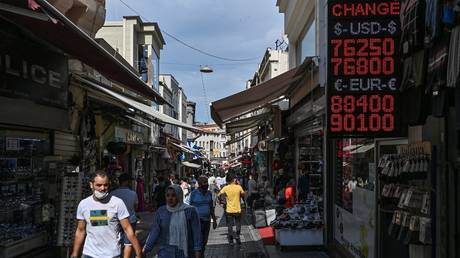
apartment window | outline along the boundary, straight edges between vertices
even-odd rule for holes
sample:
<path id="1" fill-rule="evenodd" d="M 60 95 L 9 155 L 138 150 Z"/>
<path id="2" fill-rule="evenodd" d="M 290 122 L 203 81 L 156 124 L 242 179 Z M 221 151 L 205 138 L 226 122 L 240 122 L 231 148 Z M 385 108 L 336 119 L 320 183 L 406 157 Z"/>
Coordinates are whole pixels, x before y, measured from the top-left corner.
<path id="1" fill-rule="evenodd" d="M 152 50 L 151 56 L 152 68 L 152 87 L 157 90 L 159 90 L 159 63 L 160 59 L 158 54 L 156 53 L 155 49 L 151 48 Z"/>
<path id="2" fill-rule="evenodd" d="M 141 78 L 146 84 L 148 81 L 148 50 L 149 46 L 147 45 L 140 45 L 138 48 L 139 53 L 138 54 L 138 70 Z"/>
<path id="3" fill-rule="evenodd" d="M 297 64 L 301 64 L 307 56 L 316 56 L 316 23 L 314 20 L 309 27 L 304 30 L 303 35 L 299 40 L 297 44 Z"/>

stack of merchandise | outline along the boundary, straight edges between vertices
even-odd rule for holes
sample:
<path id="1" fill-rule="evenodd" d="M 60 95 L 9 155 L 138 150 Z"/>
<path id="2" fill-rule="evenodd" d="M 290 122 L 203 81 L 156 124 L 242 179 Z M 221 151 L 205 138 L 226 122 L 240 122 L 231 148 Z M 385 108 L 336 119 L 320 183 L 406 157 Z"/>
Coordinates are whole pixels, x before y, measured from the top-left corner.
<path id="1" fill-rule="evenodd" d="M 276 229 L 288 228 L 293 229 L 318 229 L 323 227 L 323 216 L 322 207 L 318 204 L 322 202 L 322 198 L 318 196 L 314 195 L 310 195 L 305 203 L 301 203 L 297 204 L 292 208 L 284 209 L 270 225 Z"/>

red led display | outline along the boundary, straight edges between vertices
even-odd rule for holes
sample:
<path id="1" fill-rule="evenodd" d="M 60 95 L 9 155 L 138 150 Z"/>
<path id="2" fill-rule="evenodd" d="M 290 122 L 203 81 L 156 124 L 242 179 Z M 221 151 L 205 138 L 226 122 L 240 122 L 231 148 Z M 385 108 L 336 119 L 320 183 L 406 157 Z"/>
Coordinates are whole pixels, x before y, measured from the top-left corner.
<path id="1" fill-rule="evenodd" d="M 400 1 L 382 1 L 378 0 L 362 1 L 347 1 L 331 0 L 329 4 L 328 39 L 329 43 L 328 82 L 328 132 L 331 137 L 363 137 L 367 136 L 372 137 L 396 136 L 400 130 L 399 119 L 398 93 L 400 80 L 399 71 L 398 45 L 400 30 L 400 23 L 399 19 L 400 7 Z"/>

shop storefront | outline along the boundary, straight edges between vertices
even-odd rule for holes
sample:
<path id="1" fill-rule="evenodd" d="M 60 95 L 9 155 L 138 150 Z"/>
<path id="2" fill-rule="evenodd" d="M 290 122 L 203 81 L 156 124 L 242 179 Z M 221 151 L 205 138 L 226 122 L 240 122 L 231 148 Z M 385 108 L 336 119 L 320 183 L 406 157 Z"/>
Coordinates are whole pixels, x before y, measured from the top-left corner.
<path id="1" fill-rule="evenodd" d="M 433 2 L 411 1 L 403 3 L 396 1 L 389 3 L 402 8 L 384 18 L 371 21 L 379 25 L 391 23 L 395 26 L 393 33 L 378 32 L 371 37 L 388 41 L 385 47 L 394 45 L 394 50 L 374 54 L 378 59 L 382 56 L 393 63 L 385 68 L 390 68 L 385 75 L 376 71 L 372 74 L 358 68 L 355 72 L 362 73 L 360 78 L 375 80 L 374 88 L 366 88 L 364 83 L 350 91 L 356 76 L 353 71 L 340 67 L 333 68 L 332 62 L 340 62 L 346 56 L 350 60 L 360 60 L 358 52 L 344 52 L 340 44 L 345 43 L 347 32 L 338 32 L 334 24 L 348 24 L 339 13 L 342 3 L 333 1 L 330 5 L 329 36 L 337 47 L 329 49 L 331 53 L 328 88 L 328 135 L 329 140 L 328 174 L 332 175 L 328 183 L 328 220 L 332 226 L 328 232 L 328 242 L 337 257 L 377 257 L 412 258 L 459 257 L 458 239 L 458 150 L 458 107 L 459 100 L 455 94 L 458 88 L 459 34 L 459 23 L 454 19 L 447 19 L 439 13 L 428 11 L 438 3 Z M 412 27 L 414 16 L 417 20 L 429 22 L 429 30 L 423 30 L 415 37 L 411 37 L 418 28 Z M 361 30 L 355 32 L 355 37 L 364 43 L 370 36 Z M 357 23 L 370 22 L 372 18 L 357 13 L 355 19 Z M 443 13 L 455 17 L 459 16 L 445 4 Z M 395 84 L 384 83 L 390 78 Z"/>
<path id="2" fill-rule="evenodd" d="M 323 145 L 324 134 L 323 111 L 319 109 L 314 111 L 311 106 L 324 100 L 324 96 L 319 95 L 314 98 L 312 96 L 306 97 L 295 107 L 291 110 L 288 117 L 286 117 L 286 125 L 289 129 L 290 135 L 280 142 L 279 147 L 280 156 L 285 164 L 283 167 L 287 177 L 295 179 L 295 188 L 297 203 L 284 214 L 280 214 L 277 218 L 281 222 L 274 225 L 276 232 L 276 237 L 281 246 L 286 247 L 321 247 L 325 246 L 324 238 L 325 234 L 324 201 L 324 158 Z M 290 219 L 283 221 L 282 219 L 283 215 Z"/>
<path id="3" fill-rule="evenodd" d="M 0 257 L 15 257 L 39 247 L 61 242 L 64 238 L 60 224 L 63 216 L 60 211 L 61 203 L 66 199 L 62 194 L 62 186 L 68 182 L 62 176 L 62 171 L 72 172 L 72 162 L 63 160 L 63 156 L 68 158 L 80 152 L 73 136 L 64 141 L 69 134 L 69 122 L 67 112 L 68 73 L 67 68 L 67 58 L 57 51 L 43 45 L 23 34 L 10 24 L 0 19 L 0 61 L 0 104 L 0 200 L 2 204 L 0 211 Z M 77 187 L 72 183 L 69 187 Z"/>

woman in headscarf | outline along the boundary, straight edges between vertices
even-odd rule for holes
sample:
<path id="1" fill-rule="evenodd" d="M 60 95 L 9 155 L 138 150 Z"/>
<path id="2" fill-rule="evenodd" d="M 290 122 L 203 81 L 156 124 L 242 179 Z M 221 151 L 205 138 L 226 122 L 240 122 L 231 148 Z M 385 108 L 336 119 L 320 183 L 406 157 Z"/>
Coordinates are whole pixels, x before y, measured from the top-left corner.
<path id="1" fill-rule="evenodd" d="M 144 253 L 150 252 L 153 248 L 155 244 L 159 244 L 158 258 L 197 258 L 201 257 L 201 230 L 199 217 L 196 208 L 188 205 L 183 202 L 183 191 L 179 185 L 170 185 L 166 191 L 166 204 L 158 209 L 154 216 L 154 221 L 144 247 Z"/>
<path id="2" fill-rule="evenodd" d="M 295 179 L 290 179 L 284 191 L 285 199 L 284 208 L 292 208 L 295 202 L 295 195 L 296 197 L 295 188 Z"/>

